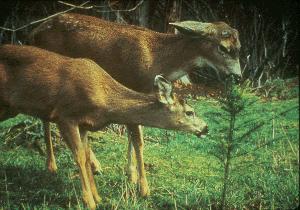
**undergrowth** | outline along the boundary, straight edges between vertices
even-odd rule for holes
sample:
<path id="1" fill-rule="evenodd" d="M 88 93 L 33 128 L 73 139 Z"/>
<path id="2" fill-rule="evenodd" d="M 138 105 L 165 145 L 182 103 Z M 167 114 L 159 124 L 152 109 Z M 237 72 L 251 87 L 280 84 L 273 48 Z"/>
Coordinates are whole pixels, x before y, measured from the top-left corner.
<path id="1" fill-rule="evenodd" d="M 216 146 L 221 140 L 223 121 L 222 116 L 223 111 L 219 102 L 213 99 L 201 98 L 197 100 L 190 99 L 189 103 L 194 107 L 196 112 L 205 119 L 209 126 L 210 134 L 204 140 L 186 133 L 150 128 L 145 128 L 145 164 L 152 194 L 146 199 L 140 198 L 135 187 L 128 183 L 125 171 L 127 143 L 126 135 L 120 136 L 109 129 L 105 131 L 90 133 L 89 137 L 94 151 L 102 166 L 103 172 L 95 177 L 98 190 L 103 199 L 103 202 L 98 209 L 220 209 L 223 184 L 223 166 L 218 155 L 221 148 Z M 244 154 L 232 160 L 231 174 L 226 195 L 228 209 L 293 209 L 299 205 L 299 115 L 298 108 L 280 115 L 282 112 L 298 105 L 298 98 L 288 100 L 282 101 L 274 101 L 259 100 L 249 108 L 247 116 L 243 116 L 245 120 L 257 119 L 264 120 L 269 119 L 258 132 L 253 133 L 248 140 L 238 147 L 234 154 Z M 43 140 L 40 122 L 30 117 L 20 115 L 13 119 L 0 123 L 0 209 L 46 209 L 85 208 L 81 200 L 81 187 L 77 168 L 70 152 L 60 138 L 55 137 L 55 154 L 57 159 L 58 171 L 57 175 L 51 175 L 46 171 L 45 162 L 46 158 L 43 152 L 45 148 Z M 13 141 L 13 135 L 20 135 Z M 267 142 L 274 137 L 276 141 Z M 53 130 L 54 137 L 57 130 Z M 242 128 L 239 132 L 245 132 Z"/>

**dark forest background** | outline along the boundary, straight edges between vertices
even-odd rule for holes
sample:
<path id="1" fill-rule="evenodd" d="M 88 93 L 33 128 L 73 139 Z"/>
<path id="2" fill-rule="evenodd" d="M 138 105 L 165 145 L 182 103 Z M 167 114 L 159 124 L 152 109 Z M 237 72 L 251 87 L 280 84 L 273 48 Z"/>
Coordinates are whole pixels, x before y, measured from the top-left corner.
<path id="1" fill-rule="evenodd" d="M 195 20 L 208 22 L 217 21 L 225 21 L 240 32 L 240 38 L 242 46 L 240 58 L 244 81 L 249 81 L 252 87 L 261 87 L 267 82 L 280 78 L 284 79 L 298 76 L 299 72 L 299 61 L 297 56 L 299 53 L 299 31 L 298 27 L 299 21 L 299 3 L 295 0 L 280 0 L 268 1 L 254 0 L 250 1 L 232 0 L 122 0 L 97 0 L 89 1 L 84 7 L 95 6 L 90 9 L 76 9 L 71 12 L 74 12 L 91 15 L 114 21 L 144 26 L 155 31 L 173 33 L 174 28 L 170 27 L 167 23 L 182 20 Z M 57 1 L 48 1 L 0 0 L 0 26 L 7 28 L 14 29 L 56 13 L 70 8 L 70 6 L 61 3 Z M 26 37 L 31 30 L 39 24 L 33 24 L 20 30 L 13 32 L 2 29 L 0 29 L 0 43 L 26 43 Z M 210 79 L 214 80 L 214 75 L 211 75 L 209 69 L 200 69 L 190 76 L 193 82 L 197 82 Z M 87 1 L 74 0 L 72 1 L 64 1 L 73 4 L 78 5 Z"/>

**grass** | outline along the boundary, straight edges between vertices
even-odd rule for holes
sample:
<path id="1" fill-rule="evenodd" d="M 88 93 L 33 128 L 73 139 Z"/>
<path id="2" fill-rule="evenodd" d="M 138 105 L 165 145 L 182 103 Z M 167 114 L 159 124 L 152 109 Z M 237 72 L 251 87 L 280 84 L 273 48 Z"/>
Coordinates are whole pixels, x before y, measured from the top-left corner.
<path id="1" fill-rule="evenodd" d="M 220 153 L 215 143 L 219 141 L 221 135 L 222 119 L 212 120 L 209 113 L 221 111 L 219 103 L 212 99 L 201 98 L 197 101 L 190 100 L 197 113 L 208 122 L 211 135 L 204 139 L 199 139 L 187 133 L 162 130 L 151 128 L 145 128 L 145 157 L 148 180 L 150 182 L 151 196 L 146 199 L 140 198 L 135 187 L 128 183 L 125 172 L 127 143 L 126 136 L 120 136 L 110 130 L 90 134 L 90 138 L 93 149 L 103 168 L 102 174 L 96 176 L 98 190 L 103 199 L 103 203 L 99 205 L 99 209 L 217 209 L 220 203 L 223 175 L 223 166 L 218 157 Z M 227 196 L 229 209 L 295 209 L 299 204 L 299 107 L 287 113 L 267 122 L 263 128 L 251 136 L 251 141 L 241 146 L 240 150 L 251 151 L 232 160 L 230 184 Z M 14 142 L 7 131 L 11 126 L 32 118 L 21 115 L 16 118 L 0 123 L 1 138 L 0 147 L 0 209 L 48 209 L 85 208 L 81 200 L 81 190 L 78 171 L 68 148 L 56 138 L 55 151 L 58 167 L 58 174 L 52 175 L 47 172 L 45 166 L 45 156 L 33 146 L 37 140 L 44 147 L 41 137 L 40 123 L 35 130 L 28 129 L 28 133 L 20 135 Z M 251 106 L 249 118 L 267 119 L 291 107 L 298 106 L 298 98 L 282 101 L 260 101 Z M 263 144 L 275 134 L 275 140 L 265 145 Z M 23 143 L 26 138 L 28 143 Z"/>

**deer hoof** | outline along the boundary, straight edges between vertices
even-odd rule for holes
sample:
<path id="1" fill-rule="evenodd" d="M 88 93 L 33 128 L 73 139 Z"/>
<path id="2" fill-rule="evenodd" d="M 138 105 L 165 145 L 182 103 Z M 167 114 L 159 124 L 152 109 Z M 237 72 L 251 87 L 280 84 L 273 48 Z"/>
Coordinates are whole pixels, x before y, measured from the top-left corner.
<path id="1" fill-rule="evenodd" d="M 102 169 L 92 169 L 92 171 L 94 175 L 98 175 L 102 174 Z"/>
<path id="2" fill-rule="evenodd" d="M 100 175 L 102 172 L 103 171 L 100 165 L 101 164 L 96 164 L 93 162 L 91 162 L 91 166 L 93 174 L 96 175 Z"/>
<path id="3" fill-rule="evenodd" d="M 93 196 L 96 204 L 98 204 L 102 202 L 102 198 L 98 195 L 94 196 L 96 195 Z"/>
<path id="4" fill-rule="evenodd" d="M 150 196 L 150 192 L 149 188 L 147 189 L 142 189 L 141 187 L 140 193 L 141 197 L 144 197 L 145 198 Z"/>
<path id="5" fill-rule="evenodd" d="M 150 196 L 150 190 L 148 184 L 146 180 L 141 180 L 139 188 L 140 192 L 140 194 L 142 197 L 146 197 Z"/>
<path id="6" fill-rule="evenodd" d="M 88 197 L 90 196 L 83 195 L 83 200 L 85 204 L 86 204 L 89 209 L 94 210 L 96 209 L 96 204 L 93 197 Z"/>
<path id="7" fill-rule="evenodd" d="M 57 167 L 55 163 L 54 164 L 52 163 L 47 163 L 47 167 L 48 171 L 52 174 L 56 174 L 57 172 Z"/>

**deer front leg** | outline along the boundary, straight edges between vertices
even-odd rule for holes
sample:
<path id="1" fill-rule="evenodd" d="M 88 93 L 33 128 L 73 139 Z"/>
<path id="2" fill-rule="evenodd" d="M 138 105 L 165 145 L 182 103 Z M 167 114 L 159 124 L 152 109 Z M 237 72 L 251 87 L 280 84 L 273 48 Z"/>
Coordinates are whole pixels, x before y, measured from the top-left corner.
<path id="1" fill-rule="evenodd" d="M 131 184 L 136 184 L 137 182 L 137 174 L 136 157 L 135 152 L 132 141 L 132 138 L 134 138 L 133 133 L 135 131 L 130 128 L 133 126 L 127 126 L 128 136 L 128 142 L 127 159 L 127 167 L 126 171 L 128 176 L 129 182 L 133 183 Z"/>
<path id="2" fill-rule="evenodd" d="M 89 177 L 86 166 L 88 162 L 87 163 L 86 149 L 84 143 L 81 141 L 80 136 L 78 125 L 75 125 L 71 123 L 70 123 L 63 122 L 58 124 L 59 129 L 64 140 L 66 141 L 72 152 L 75 160 L 79 168 L 81 182 L 83 194 L 82 194 L 84 202 L 85 202 L 88 207 L 89 208 L 93 210 L 96 209 L 96 205 L 91 188 L 91 185 Z"/>
<path id="3" fill-rule="evenodd" d="M 92 151 L 90 148 L 87 136 L 87 131 L 82 129 L 80 129 L 80 133 L 81 139 L 84 145 L 87 159 L 86 163 L 86 167 L 89 179 L 91 185 L 91 189 L 93 196 L 94 199 L 96 203 L 100 203 L 101 202 L 101 198 L 98 193 L 97 190 L 94 178 L 92 171 L 92 167 L 91 156 Z"/>
<path id="4" fill-rule="evenodd" d="M 56 173 L 57 171 L 57 167 L 53 149 L 53 145 L 51 139 L 51 126 L 50 122 L 43 121 L 44 131 L 44 136 L 46 144 L 47 156 L 47 161 L 46 166 L 51 173 Z M 90 147 L 90 158 L 92 170 L 94 174 L 98 174 L 102 171 L 100 163 L 97 159 Z"/>
<path id="5" fill-rule="evenodd" d="M 58 172 L 57 171 L 57 167 L 55 158 L 54 154 L 53 147 L 51 139 L 51 131 L 50 122 L 43 121 L 44 132 L 44 136 L 46 145 L 47 155 L 47 160 L 46 164 L 49 172 L 54 173 Z"/>
<path id="6" fill-rule="evenodd" d="M 137 167 L 139 176 L 138 183 L 141 196 L 145 197 L 150 195 L 150 192 L 146 176 L 146 173 L 144 167 L 143 152 L 144 146 L 143 135 L 141 126 L 133 125 L 134 126 L 130 126 L 130 130 L 132 137 L 132 143 L 135 150 L 136 157 L 137 163 Z"/>

